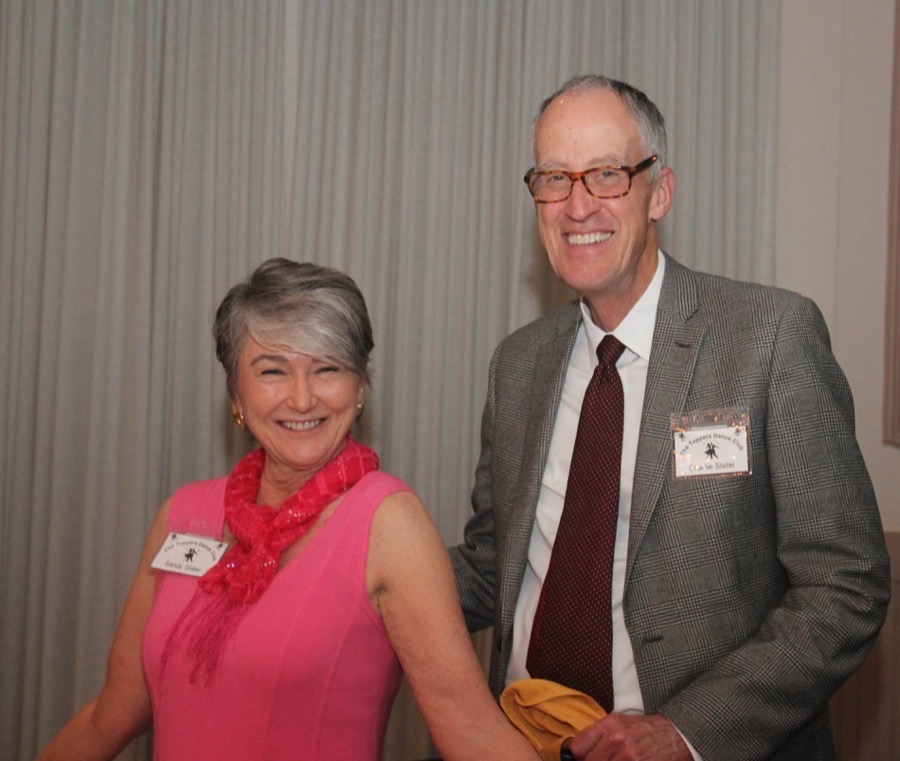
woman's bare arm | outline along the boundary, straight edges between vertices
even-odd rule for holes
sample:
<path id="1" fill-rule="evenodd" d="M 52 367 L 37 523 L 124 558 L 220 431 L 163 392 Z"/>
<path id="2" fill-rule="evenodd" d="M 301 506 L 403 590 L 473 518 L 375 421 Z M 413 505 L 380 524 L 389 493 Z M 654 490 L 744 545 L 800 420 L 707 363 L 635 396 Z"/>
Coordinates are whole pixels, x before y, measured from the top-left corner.
<path id="1" fill-rule="evenodd" d="M 451 564 L 444 544 L 424 506 L 412 492 L 401 492 L 387 497 L 376 512 L 372 527 L 367 568 L 370 598 L 384 620 L 391 643 L 400 661 L 435 743 L 446 761 L 490 761 L 535 761 L 538 757 L 528 742 L 508 721 L 491 695 L 464 623 Z"/>
<path id="2" fill-rule="evenodd" d="M 159 510 L 146 540 L 139 566 L 131 585 L 110 650 L 105 683 L 96 699 L 87 704 L 68 721 L 39 756 L 37 761 L 103 761 L 113 758 L 135 738 L 149 727 L 152 717 L 149 695 L 144 681 L 141 663 L 141 640 L 154 595 L 154 581 L 151 563 L 167 535 L 166 524 L 169 507 L 169 500 Z"/>

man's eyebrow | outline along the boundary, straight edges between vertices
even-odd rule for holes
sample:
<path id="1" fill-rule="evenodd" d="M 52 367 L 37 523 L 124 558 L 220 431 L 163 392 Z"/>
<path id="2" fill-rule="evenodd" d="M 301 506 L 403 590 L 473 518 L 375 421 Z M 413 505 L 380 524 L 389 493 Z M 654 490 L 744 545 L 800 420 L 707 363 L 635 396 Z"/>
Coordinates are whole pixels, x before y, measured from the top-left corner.
<path id="1" fill-rule="evenodd" d="M 612 166 L 622 166 L 628 163 L 617 157 L 606 155 L 608 156 L 596 157 L 591 160 L 581 169 L 570 171 L 583 171 L 587 169 Z M 561 162 L 544 162 L 535 166 L 536 171 L 567 170 L 567 165 Z"/>

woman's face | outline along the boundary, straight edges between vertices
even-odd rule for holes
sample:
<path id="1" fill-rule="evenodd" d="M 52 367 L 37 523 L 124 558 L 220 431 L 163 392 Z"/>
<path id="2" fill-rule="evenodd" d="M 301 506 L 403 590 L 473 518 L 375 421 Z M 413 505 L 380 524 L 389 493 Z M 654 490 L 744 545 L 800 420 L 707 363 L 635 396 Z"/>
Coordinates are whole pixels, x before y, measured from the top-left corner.
<path id="1" fill-rule="evenodd" d="M 364 399 L 364 383 L 356 373 L 310 356 L 264 346 L 247 336 L 238 359 L 233 403 L 243 414 L 247 427 L 266 452 L 266 475 L 288 488 L 297 488 L 340 451 L 358 413 L 358 406 Z"/>

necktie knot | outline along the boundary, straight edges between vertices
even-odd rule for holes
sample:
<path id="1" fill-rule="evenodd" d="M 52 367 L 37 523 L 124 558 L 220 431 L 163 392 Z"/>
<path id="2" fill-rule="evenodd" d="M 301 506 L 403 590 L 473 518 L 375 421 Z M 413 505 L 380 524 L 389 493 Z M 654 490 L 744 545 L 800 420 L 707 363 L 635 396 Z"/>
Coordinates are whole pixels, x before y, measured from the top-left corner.
<path id="1" fill-rule="evenodd" d="M 609 334 L 604 337 L 597 348 L 597 355 L 600 366 L 606 368 L 613 368 L 615 364 L 625 349 L 624 345 L 617 339 L 613 335 Z"/>

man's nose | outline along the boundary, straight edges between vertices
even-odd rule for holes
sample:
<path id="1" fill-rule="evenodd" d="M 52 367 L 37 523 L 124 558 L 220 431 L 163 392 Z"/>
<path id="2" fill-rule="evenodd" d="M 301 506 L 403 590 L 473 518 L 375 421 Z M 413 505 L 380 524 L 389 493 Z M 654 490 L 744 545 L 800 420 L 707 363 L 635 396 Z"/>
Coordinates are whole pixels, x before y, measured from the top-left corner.
<path id="1" fill-rule="evenodd" d="M 582 219 L 594 212 L 597 207 L 599 199 L 596 198 L 589 193 L 584 183 L 584 177 L 574 182 L 569 196 L 565 202 L 567 214 L 574 219 Z"/>

